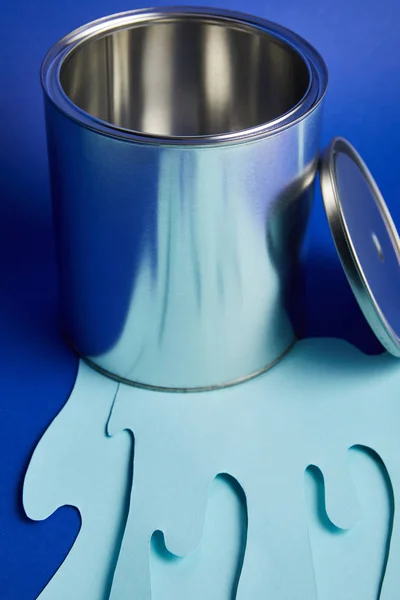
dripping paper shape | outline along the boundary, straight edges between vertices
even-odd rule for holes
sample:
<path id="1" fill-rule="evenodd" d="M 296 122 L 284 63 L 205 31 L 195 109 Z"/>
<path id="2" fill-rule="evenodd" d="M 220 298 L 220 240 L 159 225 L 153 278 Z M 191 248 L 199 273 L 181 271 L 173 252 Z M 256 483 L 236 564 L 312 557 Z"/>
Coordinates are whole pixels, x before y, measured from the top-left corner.
<path id="1" fill-rule="evenodd" d="M 355 446 L 349 450 L 349 460 L 351 475 L 356 487 L 357 496 L 360 502 L 361 519 L 351 530 L 341 530 L 330 522 L 326 510 L 323 475 L 315 466 L 306 470 L 306 497 L 309 510 L 309 529 L 314 567 L 317 585 L 318 597 L 327 600 L 354 600 L 359 598 L 363 600 L 375 600 L 379 598 L 384 577 L 391 537 L 394 511 L 394 499 L 392 487 L 385 466 L 376 453 L 362 446 Z"/>
<path id="2" fill-rule="evenodd" d="M 98 374 L 80 361 L 76 383 L 68 401 L 43 436 L 34 453 L 24 482 L 23 499 L 25 510 L 29 517 L 36 520 L 45 519 L 61 506 L 68 505 L 76 507 L 81 515 L 81 527 L 73 547 L 62 565 L 39 597 L 43 600 L 108 600 L 114 570 L 125 523 L 130 491 L 132 467 L 131 439 L 128 433 L 110 439 L 106 433 L 106 426 L 118 384 Z"/>
<path id="3" fill-rule="evenodd" d="M 400 549 L 394 505 L 400 474 L 399 397 L 400 369 L 395 359 L 387 354 L 370 357 L 343 341 L 322 339 L 300 341 L 278 365 L 260 377 L 231 388 L 198 394 L 159 393 L 117 384 L 81 364 L 72 396 L 41 441 L 29 466 L 24 489 L 24 506 L 29 517 L 43 520 L 65 503 L 78 507 L 83 523 L 72 551 L 39 598 L 89 600 L 189 600 L 199 600 L 205 596 L 213 600 L 247 600 L 251 598 L 345 600 L 355 598 L 393 600 L 400 584 Z"/>

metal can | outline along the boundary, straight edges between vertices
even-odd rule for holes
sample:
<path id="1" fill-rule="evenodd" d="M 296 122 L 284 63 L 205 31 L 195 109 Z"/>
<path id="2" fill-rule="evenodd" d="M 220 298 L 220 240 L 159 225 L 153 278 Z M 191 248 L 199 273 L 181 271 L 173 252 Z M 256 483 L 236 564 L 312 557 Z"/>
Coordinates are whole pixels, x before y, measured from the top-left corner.
<path id="1" fill-rule="evenodd" d="M 259 374 L 277 362 L 293 344 L 295 336 L 289 315 L 293 277 L 310 208 L 319 152 L 322 103 L 327 84 L 327 71 L 321 56 L 299 36 L 265 20 L 230 11 L 189 7 L 159 8 L 124 13 L 97 20 L 67 35 L 48 52 L 42 67 L 63 328 L 70 344 L 92 365 L 120 381 L 166 390 L 201 390 L 230 385 Z"/>

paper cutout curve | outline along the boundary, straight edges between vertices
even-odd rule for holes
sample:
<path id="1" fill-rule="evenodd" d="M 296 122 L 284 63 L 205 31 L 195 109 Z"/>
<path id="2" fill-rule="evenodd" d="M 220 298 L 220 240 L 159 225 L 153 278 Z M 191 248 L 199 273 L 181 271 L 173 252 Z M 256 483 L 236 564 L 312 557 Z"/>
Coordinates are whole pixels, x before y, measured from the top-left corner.
<path id="1" fill-rule="evenodd" d="M 348 448 L 360 444 L 373 449 L 383 458 L 396 494 L 400 476 L 400 439 L 398 435 L 400 370 L 397 361 L 388 355 L 367 357 L 343 341 L 318 339 L 299 342 L 278 366 L 258 378 L 232 388 L 199 394 L 171 394 L 148 391 L 116 384 L 81 365 L 73 396 L 43 439 L 32 460 L 25 486 L 25 505 L 30 516 L 44 518 L 60 505 L 73 504 L 82 512 L 83 527 L 70 554 L 40 598 L 100 600 L 151 600 L 150 542 L 155 530 L 162 530 L 168 550 L 177 556 L 187 556 L 197 549 L 202 539 L 210 487 L 218 474 L 226 472 L 238 481 L 246 496 L 248 515 L 247 546 L 237 593 L 238 600 L 266 597 L 315 600 L 318 596 L 309 536 L 308 511 L 304 496 L 304 471 L 312 463 L 324 473 L 328 514 L 333 523 L 344 530 L 353 528 L 362 517 L 348 463 Z M 53 468 L 48 467 L 48 453 L 56 453 L 59 437 L 50 431 L 58 423 L 64 439 L 73 439 L 82 422 L 85 435 L 92 426 L 105 460 L 105 467 L 95 469 L 102 463 L 88 439 L 82 434 L 82 452 L 87 452 L 87 480 L 79 483 L 73 469 L 82 462 L 82 454 L 62 452 L 63 460 Z M 399 584 L 400 539 L 394 519 L 390 554 L 381 596 L 382 600 L 394 600 Z M 133 471 L 130 440 L 124 429 L 132 430 L 135 440 L 135 462 L 128 517 L 110 594 L 109 575 L 114 566 L 118 534 L 122 533 L 129 476 Z M 114 509 L 118 512 L 118 525 L 114 524 L 112 543 L 109 547 L 93 525 L 84 531 L 92 511 L 102 514 L 101 526 Z M 91 589 L 82 571 L 95 546 L 107 575 L 102 579 L 104 590 L 98 583 Z M 115 399 L 108 426 L 112 438 L 107 440 L 104 430 L 114 395 Z M 56 493 L 50 491 L 64 478 L 71 484 Z M 92 582 L 101 568 L 91 563 Z M 51 500 L 41 502 L 42 486 Z M 103 397 L 97 416 L 96 394 Z M 116 449 L 114 459 L 105 458 L 112 447 Z M 81 593 L 80 576 L 85 578 L 85 593 Z M 69 594 L 63 590 L 61 584 L 69 586 Z M 188 600 L 179 594 L 173 600 Z M 118 493 L 124 509 L 118 506 Z M 210 595 L 209 587 L 202 592 Z"/>
<path id="2" fill-rule="evenodd" d="M 394 499 L 392 487 L 385 467 L 377 454 L 366 448 L 357 446 L 349 450 L 349 457 L 351 476 L 355 483 L 362 513 L 361 521 L 351 530 L 341 530 L 333 526 L 326 511 L 323 476 L 319 469 L 309 468 L 306 473 L 306 497 L 309 508 L 309 527 L 318 596 L 321 600 L 375 600 L 379 598 L 388 559 L 394 512 Z"/>
<path id="3" fill-rule="evenodd" d="M 111 600 L 151 600 L 151 583 L 148 546 L 154 530 L 162 530 L 168 547 L 176 556 L 186 556 L 196 549 L 202 537 L 209 486 L 218 473 L 227 472 L 238 480 L 246 495 L 248 511 L 248 534 L 246 552 L 237 595 L 238 600 L 267 597 L 279 599 L 318 598 L 309 538 L 304 493 L 304 470 L 311 464 L 317 465 L 325 476 L 327 510 L 331 521 L 340 529 L 351 529 L 362 518 L 348 464 L 348 447 L 360 444 L 375 449 L 382 457 L 394 482 L 400 475 L 400 440 L 398 434 L 400 368 L 391 356 L 367 357 L 346 343 L 338 340 L 306 340 L 299 343 L 279 365 L 264 375 L 242 385 L 203 394 L 161 394 L 119 385 L 108 429 L 111 435 L 128 427 L 135 435 L 135 469 L 128 520 L 110 596 Z M 397 563 L 399 543 L 394 525 L 392 548 L 382 595 L 391 600 L 399 578 L 391 565 Z"/>
<path id="4" fill-rule="evenodd" d="M 153 535 L 150 557 L 151 567 L 152 600 L 160 600 L 182 598 L 193 600 L 204 600 L 204 590 L 207 589 L 207 600 L 235 600 L 246 547 L 247 531 L 247 510 L 245 496 L 238 483 L 232 478 L 226 475 L 219 475 L 210 486 L 203 537 L 200 544 L 192 554 L 184 559 L 176 557 L 168 552 L 161 531 Z"/>
<path id="5" fill-rule="evenodd" d="M 131 437 L 127 431 L 111 439 L 106 433 L 106 425 L 118 384 L 104 377 L 80 362 L 75 386 L 67 403 L 45 433 L 34 452 L 24 482 L 23 501 L 26 514 L 33 520 L 45 519 L 61 506 L 70 505 L 78 509 L 81 516 L 81 527 L 75 542 L 64 562 L 39 597 L 45 600 L 107 600 L 127 515 L 132 472 L 132 448 Z"/>

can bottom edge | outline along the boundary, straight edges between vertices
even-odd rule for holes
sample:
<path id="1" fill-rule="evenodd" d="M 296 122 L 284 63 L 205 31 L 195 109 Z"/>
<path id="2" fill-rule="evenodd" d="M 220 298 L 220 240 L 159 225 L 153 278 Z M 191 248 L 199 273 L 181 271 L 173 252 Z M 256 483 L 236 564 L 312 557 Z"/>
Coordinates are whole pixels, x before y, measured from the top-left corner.
<path id="1" fill-rule="evenodd" d="M 255 378 L 261 375 L 276 366 L 291 350 L 297 341 L 296 337 L 285 350 L 275 359 L 267 365 L 256 371 L 231 381 L 207 386 L 187 387 L 173 387 L 154 385 L 130 380 L 108 371 L 94 362 L 90 359 L 80 354 L 74 346 L 71 347 L 79 357 L 92 368 L 101 374 L 118 382 L 130 386 L 157 392 L 172 393 L 196 393 L 214 391 L 234 386 Z M 71 346 L 70 342 L 68 345 Z"/>

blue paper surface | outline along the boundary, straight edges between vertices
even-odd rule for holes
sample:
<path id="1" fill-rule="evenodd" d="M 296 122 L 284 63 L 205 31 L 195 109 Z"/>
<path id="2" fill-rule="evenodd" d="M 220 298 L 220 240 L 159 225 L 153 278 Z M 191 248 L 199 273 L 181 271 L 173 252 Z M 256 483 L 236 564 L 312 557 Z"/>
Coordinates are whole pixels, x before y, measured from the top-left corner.
<path id="1" fill-rule="evenodd" d="M 47 162 L 41 88 L 38 75 L 40 63 L 49 46 L 66 33 L 90 20 L 115 12 L 142 7 L 147 3 L 128 0 L 40 0 L 3 1 L 0 23 L 0 77 L 3 92 L 0 96 L 1 129 L 0 134 L 0 288 L 0 405 L 2 424 L 0 474 L 1 497 L 0 508 L 0 598 L 7 600 L 31 600 L 36 597 L 63 560 L 79 529 L 79 519 L 73 509 L 63 508 L 45 521 L 33 524 L 25 516 L 21 504 L 22 479 L 33 450 L 48 425 L 63 406 L 75 380 L 77 360 L 61 339 L 57 318 L 56 271 L 53 250 Z M 398 226 L 400 222 L 398 159 L 400 148 L 400 121 L 397 117 L 397 108 L 400 104 L 400 63 L 398 26 L 400 7 L 398 0 L 319 0 L 275 2 L 256 0 L 225 2 L 210 0 L 208 4 L 252 13 L 278 22 L 294 30 L 311 42 L 322 53 L 329 67 L 330 79 L 324 112 L 323 146 L 335 135 L 344 135 L 358 148 L 373 173 Z M 306 284 L 304 304 L 298 308 L 304 320 L 301 336 L 341 336 L 369 351 L 379 350 L 379 346 L 359 310 L 338 261 L 318 191 L 308 234 L 310 252 L 305 269 Z"/>
<path id="2" fill-rule="evenodd" d="M 28 515 L 42 519 L 64 504 L 73 504 L 81 511 L 83 527 L 70 554 L 41 597 L 125 600 L 197 600 L 207 595 L 214 600 L 247 600 L 254 598 L 329 600 L 335 598 L 373 600 L 382 588 L 381 600 L 394 600 L 399 584 L 400 539 L 393 507 L 400 475 L 399 401 L 400 365 L 391 355 L 367 356 L 343 341 L 322 339 L 300 341 L 276 367 L 259 377 L 228 389 L 196 394 L 160 393 L 117 384 L 81 364 L 72 397 L 43 439 L 33 457 L 25 484 L 24 502 Z M 130 459 L 132 450 L 126 428 L 134 433 L 133 463 Z M 128 509 L 127 491 L 132 487 Z M 111 574 L 115 570 L 110 593 Z"/>
<path id="3" fill-rule="evenodd" d="M 184 598 L 192 600 L 204 600 L 206 589 L 209 600 L 234 600 L 239 582 L 246 547 L 247 529 L 247 518 L 246 501 L 243 493 L 235 481 L 227 476 L 218 476 L 211 485 L 208 496 L 203 534 L 199 546 L 186 558 L 179 558 L 168 552 L 163 535 L 159 532 L 153 535 L 150 556 L 151 587 L 153 600 Z"/>
<path id="4" fill-rule="evenodd" d="M 29 517 L 36 520 L 45 519 L 61 506 L 70 505 L 78 508 L 82 523 L 77 539 L 66 559 L 49 584 L 39 596 L 44 600 L 107 600 L 128 510 L 132 471 L 132 451 L 131 436 L 126 432 L 113 438 L 106 436 L 106 425 L 117 387 L 116 383 L 98 374 L 84 364 L 80 363 L 76 384 L 66 405 L 50 426 L 35 450 L 25 479 L 23 498 L 26 512 Z"/>
<path id="5" fill-rule="evenodd" d="M 355 484 L 356 493 L 360 503 L 360 520 L 351 530 L 340 530 L 329 521 L 325 510 L 324 485 L 320 473 L 306 471 L 306 500 L 308 507 L 309 531 L 318 597 L 327 600 L 377 600 L 383 583 L 390 544 L 394 512 L 393 491 L 384 466 L 374 454 L 362 447 L 354 447 L 349 452 L 349 461 L 351 477 Z M 396 582 L 386 593 L 385 598 L 397 598 Z"/>

